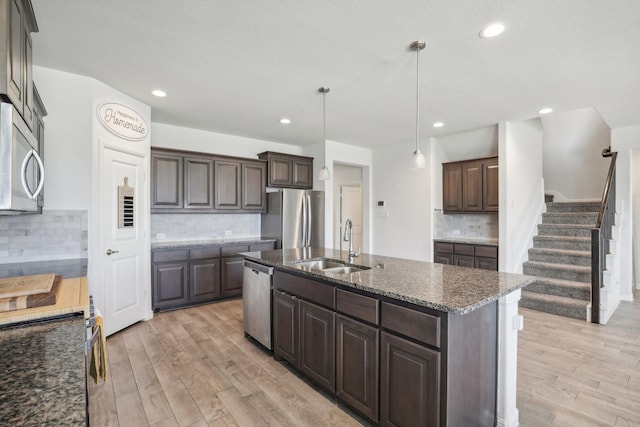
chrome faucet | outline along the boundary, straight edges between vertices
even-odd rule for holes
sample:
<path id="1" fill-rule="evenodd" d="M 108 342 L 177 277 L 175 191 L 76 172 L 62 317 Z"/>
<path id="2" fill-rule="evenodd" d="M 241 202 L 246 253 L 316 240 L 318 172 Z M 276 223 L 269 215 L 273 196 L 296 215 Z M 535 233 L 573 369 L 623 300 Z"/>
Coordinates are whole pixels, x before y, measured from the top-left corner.
<path id="1" fill-rule="evenodd" d="M 354 262 L 354 258 L 359 256 L 361 252 L 354 252 L 353 248 L 353 244 L 352 231 L 353 225 L 351 220 L 347 219 L 345 223 L 345 230 L 343 240 L 349 242 L 349 253 L 348 255 L 350 264 Z"/>

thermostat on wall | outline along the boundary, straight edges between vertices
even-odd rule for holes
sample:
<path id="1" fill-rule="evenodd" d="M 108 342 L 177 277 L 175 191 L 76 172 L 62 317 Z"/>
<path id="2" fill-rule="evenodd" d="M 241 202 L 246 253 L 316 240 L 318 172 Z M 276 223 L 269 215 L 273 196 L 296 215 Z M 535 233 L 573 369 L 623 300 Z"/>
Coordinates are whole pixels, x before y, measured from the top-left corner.
<path id="1" fill-rule="evenodd" d="M 382 207 L 385 206 L 385 202 L 383 201 L 378 201 L 377 204 L 378 207 Z"/>

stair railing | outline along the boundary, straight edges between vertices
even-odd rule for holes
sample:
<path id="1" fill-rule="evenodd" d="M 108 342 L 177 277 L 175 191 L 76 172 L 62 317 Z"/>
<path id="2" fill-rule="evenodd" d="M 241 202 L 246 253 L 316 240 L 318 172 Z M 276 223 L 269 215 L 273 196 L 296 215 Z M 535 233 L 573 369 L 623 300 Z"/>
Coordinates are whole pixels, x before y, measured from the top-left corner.
<path id="1" fill-rule="evenodd" d="M 610 251 L 610 240 L 612 237 L 612 227 L 615 221 L 615 211 L 616 187 L 615 178 L 616 174 L 615 170 L 617 154 L 616 152 L 611 152 L 610 147 L 603 150 L 602 157 L 611 157 L 610 165 L 604 189 L 600 208 L 595 227 L 591 230 L 591 251 L 592 255 L 591 270 L 591 323 L 600 323 L 600 291 L 604 284 L 604 277 L 603 272 L 607 269 L 606 260 L 606 256 Z"/>

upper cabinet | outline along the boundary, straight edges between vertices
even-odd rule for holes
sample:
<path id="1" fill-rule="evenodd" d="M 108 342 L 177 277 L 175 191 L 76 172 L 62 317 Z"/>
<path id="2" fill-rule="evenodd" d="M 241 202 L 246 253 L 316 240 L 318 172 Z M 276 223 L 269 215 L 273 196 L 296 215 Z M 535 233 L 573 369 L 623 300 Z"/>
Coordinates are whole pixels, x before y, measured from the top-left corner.
<path id="1" fill-rule="evenodd" d="M 266 162 L 258 160 L 218 156 L 205 153 L 152 149 L 151 156 L 151 213 L 223 213 L 264 212 L 266 208 Z"/>
<path id="2" fill-rule="evenodd" d="M 32 49 L 31 32 L 37 32 L 38 29 L 30 0 L 0 0 L 0 63 L 0 93 L 6 96 L 22 116 L 29 127 L 33 129 L 34 121 L 33 113 L 34 103 L 32 73 Z"/>
<path id="3" fill-rule="evenodd" d="M 498 157 L 491 157 L 457 162 L 443 163 L 443 213 L 477 213 L 498 212 Z"/>
<path id="4" fill-rule="evenodd" d="M 259 158 L 267 161 L 268 167 L 268 179 L 267 186 L 272 187 L 311 189 L 313 186 L 313 158 L 266 151 L 257 155 Z"/>

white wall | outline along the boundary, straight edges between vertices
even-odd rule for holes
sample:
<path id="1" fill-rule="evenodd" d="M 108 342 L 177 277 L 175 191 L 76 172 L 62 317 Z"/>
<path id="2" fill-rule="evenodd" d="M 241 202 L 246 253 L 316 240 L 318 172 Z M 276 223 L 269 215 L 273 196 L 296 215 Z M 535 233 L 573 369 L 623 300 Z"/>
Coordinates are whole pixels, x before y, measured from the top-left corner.
<path id="1" fill-rule="evenodd" d="M 422 142 L 422 150 L 429 168 L 421 170 L 409 170 L 411 156 L 415 149 L 415 145 L 411 143 L 401 144 L 376 149 L 373 154 L 372 208 L 373 206 L 372 223 L 372 253 L 416 260 L 428 261 L 432 259 L 431 202 L 431 170 L 433 166 L 431 159 L 431 147 Z M 377 201 L 384 201 L 385 207 L 377 207 Z"/>
<path id="2" fill-rule="evenodd" d="M 633 265 L 640 266 L 640 253 L 634 251 L 634 237 L 636 244 L 640 241 L 640 211 L 634 210 L 633 194 L 638 194 L 638 190 L 634 188 L 634 183 L 638 182 L 639 169 L 632 169 L 633 166 L 640 166 L 631 160 L 635 157 L 636 150 L 640 150 L 640 126 L 613 129 L 611 133 L 611 145 L 612 151 L 618 152 L 616 166 L 616 209 L 619 213 L 618 236 L 619 236 L 617 254 L 620 262 L 619 291 L 620 297 L 624 299 L 632 299 L 635 280 L 636 288 L 639 278 L 633 276 Z"/>
<path id="3" fill-rule="evenodd" d="M 640 204 L 640 148 L 632 150 L 631 173 L 632 201 L 632 219 L 633 223 L 632 228 L 632 234 L 631 238 L 633 246 L 632 247 L 632 257 L 633 263 L 631 275 L 632 279 L 632 289 L 640 289 Z"/>
<path id="4" fill-rule="evenodd" d="M 45 209 L 76 209 L 89 210 L 91 203 L 92 134 L 93 98 L 92 100 L 93 79 L 60 71 L 34 66 L 33 69 L 34 79 L 48 114 L 44 119 L 45 127 L 45 153 L 44 163 L 45 169 Z"/>
<path id="5" fill-rule="evenodd" d="M 542 175 L 543 143 L 542 127 L 538 119 L 519 122 L 503 122 L 499 124 L 499 184 L 500 188 L 499 233 L 499 271 L 518 273 L 522 273 L 522 262 L 527 259 L 527 251 L 532 245 L 532 238 L 544 207 L 544 185 Z"/>
<path id="6" fill-rule="evenodd" d="M 601 156 L 602 150 L 610 145 L 610 130 L 608 126 L 594 109 L 590 107 L 581 109 L 553 114 L 542 118 L 544 137 L 543 175 L 545 180 L 545 189 L 547 193 L 552 193 L 555 197 L 554 201 L 573 200 L 592 200 L 601 198 L 608 169 L 609 161 Z"/>
<path id="7" fill-rule="evenodd" d="M 466 132 L 442 136 L 443 137 L 433 138 L 440 147 L 442 157 L 438 159 L 439 163 L 472 159 L 498 155 L 498 126 L 494 125 Z"/>

